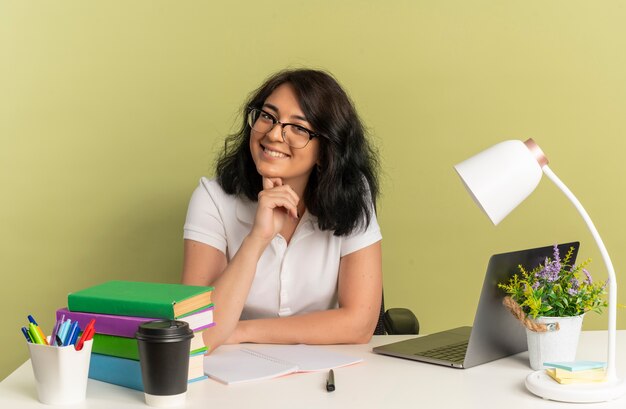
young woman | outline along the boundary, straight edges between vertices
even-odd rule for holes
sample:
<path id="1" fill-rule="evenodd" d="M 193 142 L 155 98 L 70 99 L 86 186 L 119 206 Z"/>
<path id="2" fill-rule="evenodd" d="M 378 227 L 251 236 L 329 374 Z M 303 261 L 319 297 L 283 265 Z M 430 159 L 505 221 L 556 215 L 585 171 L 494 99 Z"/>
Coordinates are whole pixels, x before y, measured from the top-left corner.
<path id="1" fill-rule="evenodd" d="M 238 133 L 227 138 L 224 151 L 217 162 L 215 179 L 202 178 L 191 199 L 184 228 L 185 237 L 183 280 L 184 284 L 213 286 L 214 318 L 217 325 L 205 332 L 204 341 L 211 350 L 224 343 L 303 343 L 310 344 L 365 343 L 371 338 L 378 319 L 382 292 L 381 237 L 375 214 L 375 205 L 378 192 L 377 157 L 365 137 L 363 127 L 348 96 L 332 76 L 322 71 L 300 69 L 279 72 L 267 80 L 251 97 L 245 106 L 242 126 Z"/>

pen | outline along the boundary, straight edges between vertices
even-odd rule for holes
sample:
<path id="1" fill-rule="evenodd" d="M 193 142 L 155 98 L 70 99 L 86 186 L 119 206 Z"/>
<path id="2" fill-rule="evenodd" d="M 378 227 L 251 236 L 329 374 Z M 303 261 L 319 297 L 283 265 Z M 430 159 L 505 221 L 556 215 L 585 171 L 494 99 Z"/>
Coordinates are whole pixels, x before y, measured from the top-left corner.
<path id="1" fill-rule="evenodd" d="M 334 371 L 331 369 L 328 374 L 328 376 L 326 384 L 326 390 L 329 392 L 331 392 L 335 390 L 335 386 Z"/>
<path id="2" fill-rule="evenodd" d="M 67 335 L 70 325 L 70 319 L 69 319 L 62 323 L 61 327 L 58 331 L 57 336 L 57 343 L 58 347 L 63 345 Z"/>
<path id="3" fill-rule="evenodd" d="M 63 346 L 66 346 L 71 344 L 75 335 L 75 334 L 78 329 L 78 321 L 73 321 L 67 335 L 63 341 Z"/>
<path id="4" fill-rule="evenodd" d="M 28 331 L 33 342 L 37 344 L 42 344 L 44 343 L 38 331 L 37 332 L 37 327 L 31 322 L 30 321 Z"/>
<path id="5" fill-rule="evenodd" d="M 36 343 L 41 343 L 47 345 L 49 345 L 46 337 L 41 329 L 38 325 L 33 316 L 32 315 L 28 315 L 28 319 L 30 323 L 29 325 L 29 329 L 30 329 L 30 325 L 32 325 L 34 329 L 35 332 L 37 332 L 42 342 L 38 342 Z"/>
<path id="6" fill-rule="evenodd" d="M 31 343 L 33 342 L 27 329 L 25 328 L 27 327 L 22 327 L 21 330 L 25 337 L 27 341 L 27 342 Z"/>
<path id="7" fill-rule="evenodd" d="M 95 331 L 94 327 L 95 321 L 95 319 L 91 319 L 89 323 L 87 325 L 80 338 L 76 344 L 75 345 L 75 349 L 78 351 L 82 350 L 84 343 L 92 338 Z"/>
<path id="8" fill-rule="evenodd" d="M 56 337 L 60 325 L 59 321 L 55 321 L 55 324 L 52 331 L 49 344 L 53 346 L 57 346 Z"/>

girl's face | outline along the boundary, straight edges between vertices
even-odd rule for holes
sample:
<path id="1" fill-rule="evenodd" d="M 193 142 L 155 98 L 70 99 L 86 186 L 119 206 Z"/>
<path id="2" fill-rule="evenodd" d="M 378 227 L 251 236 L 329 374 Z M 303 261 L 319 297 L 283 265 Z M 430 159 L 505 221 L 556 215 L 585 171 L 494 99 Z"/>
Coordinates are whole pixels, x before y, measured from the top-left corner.
<path id="1" fill-rule="evenodd" d="M 281 125 L 277 124 L 266 133 L 258 132 L 251 128 L 250 141 L 250 150 L 258 172 L 264 177 L 273 178 L 281 178 L 284 184 L 289 184 L 292 188 L 303 191 L 311 172 L 318 161 L 319 151 L 319 138 L 312 138 L 305 147 L 298 149 L 290 147 L 283 139 Z M 288 83 L 284 83 L 275 89 L 264 102 L 262 109 L 276 118 L 279 122 L 296 124 L 308 129 L 314 131 L 302 111 L 292 86 Z"/>

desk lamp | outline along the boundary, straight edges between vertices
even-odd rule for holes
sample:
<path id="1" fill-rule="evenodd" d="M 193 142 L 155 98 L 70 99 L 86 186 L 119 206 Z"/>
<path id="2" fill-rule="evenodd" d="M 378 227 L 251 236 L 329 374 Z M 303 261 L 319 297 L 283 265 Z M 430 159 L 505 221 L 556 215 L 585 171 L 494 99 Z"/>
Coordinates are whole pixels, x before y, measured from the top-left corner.
<path id="1" fill-rule="evenodd" d="M 548 160 L 540 148 L 531 138 L 524 142 L 517 140 L 505 141 L 495 145 L 456 165 L 455 168 L 475 202 L 481 207 L 495 225 L 501 221 L 535 189 L 539 182 L 543 173 L 568 197 L 582 217 L 595 240 L 608 270 L 609 283 L 608 290 L 608 342 L 606 376 L 606 381 L 597 383 L 566 385 L 557 383 L 542 370 L 534 372 L 527 376 L 525 384 L 530 392 L 546 399 L 568 402 L 599 402 L 615 399 L 626 393 L 626 381 L 617 378 L 615 364 L 617 285 L 614 269 L 606 248 L 589 216 L 575 196 L 547 166 Z"/>

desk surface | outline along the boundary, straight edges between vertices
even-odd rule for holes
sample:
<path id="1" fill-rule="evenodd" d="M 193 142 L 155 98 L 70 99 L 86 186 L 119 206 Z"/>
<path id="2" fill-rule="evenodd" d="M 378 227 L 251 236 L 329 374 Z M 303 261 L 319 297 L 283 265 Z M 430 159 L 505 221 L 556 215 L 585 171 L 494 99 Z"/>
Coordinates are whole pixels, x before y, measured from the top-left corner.
<path id="1" fill-rule="evenodd" d="M 542 400 L 529 393 L 523 384 L 526 376 L 530 371 L 527 352 L 465 370 L 438 366 L 374 354 L 371 347 L 408 338 L 408 336 L 375 336 L 368 345 L 339 345 L 322 347 L 365 358 L 364 362 L 335 370 L 337 390 L 331 393 L 325 390 L 326 373 L 298 373 L 275 379 L 228 386 L 223 385 L 210 379 L 189 385 L 186 408 L 270 408 L 275 409 L 292 408 L 404 408 L 409 407 L 432 408 L 492 408 L 504 406 L 508 409 L 521 408 L 572 408 L 572 405 Z M 51 408 L 38 402 L 30 360 L 26 362 L 0 383 L 0 407 L 13 409 L 30 408 Z M 143 393 L 90 379 L 88 385 L 86 401 L 71 408 L 99 408 L 106 409 L 145 408 Z M 606 331 L 589 331 L 582 334 L 577 359 L 605 360 Z M 618 331 L 617 342 L 618 374 L 622 379 L 626 374 L 626 331 Z M 586 408 L 626 408 L 626 396 L 616 401 L 606 403 L 577 405 Z"/>

